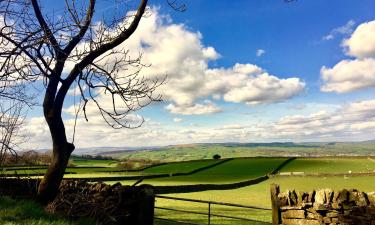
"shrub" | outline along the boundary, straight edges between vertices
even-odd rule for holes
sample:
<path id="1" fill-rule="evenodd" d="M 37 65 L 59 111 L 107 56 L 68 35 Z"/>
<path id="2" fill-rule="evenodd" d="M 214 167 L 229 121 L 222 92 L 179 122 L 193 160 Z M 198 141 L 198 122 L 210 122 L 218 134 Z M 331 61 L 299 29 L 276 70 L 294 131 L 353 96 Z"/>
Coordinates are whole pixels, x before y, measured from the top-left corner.
<path id="1" fill-rule="evenodd" d="M 217 160 L 221 158 L 222 157 L 218 154 L 215 154 L 213 157 L 213 159 Z"/>

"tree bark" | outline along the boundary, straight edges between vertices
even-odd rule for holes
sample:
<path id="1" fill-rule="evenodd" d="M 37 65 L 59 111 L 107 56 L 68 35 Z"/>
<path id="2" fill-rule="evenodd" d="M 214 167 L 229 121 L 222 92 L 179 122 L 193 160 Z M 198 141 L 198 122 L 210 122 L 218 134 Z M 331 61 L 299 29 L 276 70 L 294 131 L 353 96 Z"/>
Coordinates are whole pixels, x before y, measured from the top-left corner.
<path id="1" fill-rule="evenodd" d="M 63 178 L 71 153 L 74 149 L 74 145 L 70 143 L 67 143 L 63 146 L 53 146 L 53 156 L 52 161 L 44 177 L 41 181 L 38 188 L 37 199 L 40 203 L 44 204 L 48 204 L 50 202 L 54 200 L 58 193 L 60 184 Z"/>
<path id="2" fill-rule="evenodd" d="M 52 138 L 53 146 L 53 150 L 52 161 L 47 170 L 47 171 L 38 188 L 37 199 L 41 204 L 47 204 L 55 199 L 58 193 L 60 184 L 63 178 L 71 153 L 74 151 L 75 147 L 72 143 L 67 142 L 64 124 L 61 115 L 61 110 L 46 110 L 44 115 L 46 120 L 49 127 Z"/>

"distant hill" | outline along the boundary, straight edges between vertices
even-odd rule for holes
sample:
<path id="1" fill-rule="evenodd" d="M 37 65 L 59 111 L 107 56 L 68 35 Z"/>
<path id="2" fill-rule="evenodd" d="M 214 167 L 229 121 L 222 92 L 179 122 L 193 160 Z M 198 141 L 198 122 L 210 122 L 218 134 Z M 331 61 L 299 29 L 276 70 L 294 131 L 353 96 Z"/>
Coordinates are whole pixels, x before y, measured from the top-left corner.
<path id="1" fill-rule="evenodd" d="M 355 142 L 306 142 L 302 143 L 286 142 L 254 143 L 238 143 L 234 142 L 226 143 L 197 143 L 165 146 L 139 147 L 110 147 L 88 148 L 82 148 L 75 151 L 76 155 L 85 154 L 109 156 L 117 158 L 144 158 L 156 160 L 176 161 L 212 158 L 213 155 L 220 154 L 223 158 L 234 157 L 253 157 L 260 156 L 264 157 L 271 156 L 303 156 L 308 157 L 331 156 L 375 156 L 375 140 Z"/>

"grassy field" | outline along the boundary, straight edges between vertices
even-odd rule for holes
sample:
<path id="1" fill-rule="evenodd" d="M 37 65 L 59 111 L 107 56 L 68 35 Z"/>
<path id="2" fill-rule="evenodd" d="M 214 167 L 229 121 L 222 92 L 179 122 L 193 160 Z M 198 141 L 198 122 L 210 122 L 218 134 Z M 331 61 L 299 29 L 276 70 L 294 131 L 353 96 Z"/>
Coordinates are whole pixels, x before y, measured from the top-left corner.
<path id="1" fill-rule="evenodd" d="M 55 215 L 51 215 L 45 212 L 42 207 L 31 201 L 25 200 L 14 200 L 7 197 L 0 197 L 0 224 L 5 225 L 93 225 L 97 224 L 88 220 L 84 220 L 73 222 L 67 220 L 62 218 Z"/>
<path id="2" fill-rule="evenodd" d="M 114 152 L 110 154 L 102 153 L 106 155 L 119 158 L 160 160 L 172 162 L 177 161 L 197 160 L 202 159 L 212 159 L 213 155 L 219 154 L 224 158 L 238 157 L 273 156 L 281 156 L 285 157 L 290 156 L 306 156 L 304 157 L 327 156 L 347 155 L 354 156 L 374 156 L 375 142 L 371 141 L 369 142 L 331 142 L 309 143 L 246 143 L 200 144 L 194 144 L 164 147 L 157 150 L 141 150 L 121 152 Z"/>
<path id="3" fill-rule="evenodd" d="M 375 169 L 375 158 L 359 157 L 346 158 L 340 157 L 324 157 L 322 158 L 298 158 L 282 168 L 280 172 L 304 172 L 306 176 L 283 176 L 279 175 L 273 176 L 269 179 L 258 184 L 230 190 L 217 190 L 165 195 L 175 197 L 249 205 L 270 208 L 270 201 L 269 188 L 271 183 L 278 183 L 282 190 L 293 189 L 304 191 L 322 188 L 330 188 L 336 190 L 354 188 L 367 192 L 375 191 L 375 174 L 358 175 L 357 173 L 372 173 Z M 237 182 L 252 179 L 270 173 L 288 158 L 237 158 L 193 174 L 181 176 L 172 176 L 173 173 L 186 173 L 215 164 L 219 160 L 204 160 L 170 163 L 149 168 L 139 172 L 114 172 L 118 169 L 113 167 L 99 168 L 95 167 L 89 168 L 77 167 L 66 170 L 77 174 L 66 174 L 65 177 L 102 177 L 104 182 L 106 177 L 121 176 L 133 176 L 159 174 L 171 174 L 166 178 L 146 179 L 140 184 L 151 184 L 156 186 L 204 184 L 223 184 Z M 269 211 L 241 209 L 224 206 L 212 205 L 212 213 L 234 216 L 268 222 L 272 219 Z M 157 198 L 156 206 L 184 210 L 188 210 L 206 213 L 208 208 L 207 204 L 177 201 Z M 207 216 L 173 212 L 157 209 L 155 214 L 159 217 L 203 224 L 207 224 Z M 241 222 L 237 220 L 212 217 L 212 224 L 234 225 L 243 224 L 259 225 L 265 223 Z M 120 181 L 125 185 L 133 185 L 137 180 Z M 174 224 L 162 221 L 155 221 L 156 225 L 165 225 Z M 44 172 L 43 168 L 37 171 Z M 112 184 L 117 182 L 106 182 Z"/>
<path id="4" fill-rule="evenodd" d="M 147 173 L 156 174 L 160 174 L 167 173 L 165 174 L 176 173 L 187 173 L 197 169 L 211 165 L 215 163 L 219 162 L 219 160 L 199 160 L 195 161 L 190 161 L 182 162 L 170 163 L 145 169 L 143 172 Z"/>
<path id="5" fill-rule="evenodd" d="M 375 159 L 369 157 L 367 158 L 355 158 L 357 159 L 349 158 L 339 158 L 299 158 L 293 161 L 287 165 L 283 168 L 282 168 L 281 172 L 294 172 L 317 173 L 347 173 L 350 171 L 353 173 L 358 173 L 375 172 Z"/>
<path id="6" fill-rule="evenodd" d="M 114 167 L 117 165 L 118 161 L 119 160 L 105 159 L 88 159 L 76 156 L 73 156 L 72 159 L 72 163 L 77 166 L 83 166 L 100 167 L 100 166 L 107 167 Z"/>
<path id="7" fill-rule="evenodd" d="M 192 183 L 229 183 L 247 180 L 259 177 L 271 172 L 279 165 L 287 159 L 285 158 L 241 158 L 232 160 L 211 168 L 191 175 L 183 176 L 172 177 L 153 179 L 142 182 L 155 185 L 163 183 L 170 184 L 174 182 L 187 184 Z"/>
<path id="8" fill-rule="evenodd" d="M 286 177 L 276 176 L 266 181 L 255 185 L 237 189 L 227 190 L 207 191 L 190 193 L 174 194 L 165 195 L 168 196 L 212 201 L 236 203 L 238 204 L 259 206 L 267 208 L 271 208 L 270 195 L 270 184 L 275 183 L 279 184 L 282 191 L 294 189 L 302 191 L 311 191 L 312 189 L 329 188 L 336 190 L 355 188 L 366 192 L 375 191 L 375 176 L 350 176 L 346 177 L 342 176 L 334 177 Z M 235 208 L 230 208 L 222 206 L 213 206 L 213 212 L 219 214 L 230 215 L 269 222 L 272 220 L 270 212 L 259 210 L 246 210 Z M 176 201 L 164 199 L 157 199 L 156 206 L 178 209 L 207 212 L 207 205 L 180 201 Z M 197 215 L 177 213 L 170 214 L 163 210 L 156 210 L 156 215 L 162 217 L 179 220 L 202 223 L 206 221 L 208 217 Z M 215 224 L 242 224 L 238 221 L 229 219 L 220 219 L 220 223 Z M 246 224 L 258 224 L 248 222 Z"/>

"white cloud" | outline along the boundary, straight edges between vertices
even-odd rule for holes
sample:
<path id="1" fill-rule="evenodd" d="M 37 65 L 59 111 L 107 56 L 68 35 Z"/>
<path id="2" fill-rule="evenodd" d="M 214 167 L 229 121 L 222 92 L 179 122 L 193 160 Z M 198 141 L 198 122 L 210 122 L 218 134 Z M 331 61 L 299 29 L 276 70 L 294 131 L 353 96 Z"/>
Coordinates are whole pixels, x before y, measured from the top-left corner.
<path id="1" fill-rule="evenodd" d="M 296 78 L 280 79 L 267 73 L 263 73 L 251 79 L 250 79 L 245 82 L 240 86 L 232 89 L 227 92 L 224 96 L 224 100 L 231 102 L 244 102 L 251 105 L 263 103 L 268 103 L 279 102 L 290 98 L 303 91 L 305 87 L 305 83 Z"/>
<path id="2" fill-rule="evenodd" d="M 322 91 L 327 92 L 333 92 L 342 93 L 365 88 L 375 87 L 375 59 L 371 58 L 365 58 L 367 59 L 344 60 L 341 61 L 332 68 L 328 68 L 323 66 L 321 70 L 321 79 L 325 82 L 321 88 Z"/>
<path id="3" fill-rule="evenodd" d="M 370 57 L 374 58 L 375 56 L 375 20 L 372 21 L 360 24 L 356 29 L 349 39 L 345 39 L 342 44 L 346 49 L 347 54 L 361 59 Z"/>
<path id="4" fill-rule="evenodd" d="M 336 140 L 340 137 L 344 137 L 353 138 L 352 132 L 357 132 L 356 138 L 361 137 L 367 139 L 371 139 L 372 135 L 375 131 L 375 127 L 367 125 L 375 122 L 375 100 L 368 100 L 366 101 L 355 102 L 345 105 L 343 105 L 338 109 L 332 112 L 322 111 L 305 116 L 301 115 L 288 116 L 280 119 L 278 122 L 273 125 L 273 129 L 286 137 L 301 138 L 312 138 L 318 140 L 322 135 L 331 138 L 331 140 Z"/>
<path id="5" fill-rule="evenodd" d="M 342 44 L 348 55 L 358 57 L 355 59 L 346 59 L 339 62 L 331 68 L 324 66 L 321 69 L 321 78 L 323 82 L 321 87 L 321 91 L 326 92 L 332 92 L 343 93 L 366 88 L 375 87 L 375 20 L 370 22 L 360 24 L 355 30 L 349 39 L 345 39 Z"/>
<path id="6" fill-rule="evenodd" d="M 143 52 L 143 63 L 151 65 L 141 70 L 141 75 L 150 78 L 156 78 L 163 79 L 167 74 L 167 83 L 157 90 L 170 105 L 166 109 L 173 113 L 192 114 L 200 114 L 214 113 L 221 110 L 212 103 L 206 104 L 198 103 L 207 100 L 221 100 L 242 103 L 247 103 L 250 101 L 253 103 L 269 103 L 283 101 L 301 93 L 304 83 L 297 78 L 281 79 L 276 76 L 271 76 L 263 69 L 253 64 L 236 64 L 228 68 L 209 68 L 208 63 L 221 57 L 212 46 L 205 46 L 202 42 L 202 34 L 198 32 L 194 32 L 190 30 L 182 24 L 173 24 L 171 20 L 167 20 L 155 9 L 151 9 L 151 16 L 142 19 L 139 27 L 131 38 L 124 43 L 120 48 L 129 49 L 131 53 Z M 257 83 L 261 85 L 256 87 L 257 94 L 253 97 L 239 97 L 237 92 L 244 91 L 249 94 Z M 275 92 L 275 88 L 282 89 Z M 124 71 L 125 74 L 130 71 Z M 271 83 L 262 83 L 262 81 Z"/>
<path id="7" fill-rule="evenodd" d="M 353 28 L 355 24 L 355 21 L 353 20 L 349 20 L 345 25 L 338 27 L 330 31 L 330 33 L 322 37 L 322 39 L 327 41 L 330 40 L 334 39 L 336 35 L 341 34 L 349 34 L 353 32 Z"/>
<path id="8" fill-rule="evenodd" d="M 195 103 L 191 105 L 176 105 L 172 103 L 165 107 L 170 112 L 175 114 L 188 115 L 194 115 L 209 114 L 221 112 L 221 109 L 218 107 L 213 103 L 209 101 L 205 101 L 203 104 L 197 103 Z"/>
<path id="9" fill-rule="evenodd" d="M 173 120 L 175 123 L 179 123 L 183 121 L 183 119 L 179 118 L 173 118 Z"/>
<path id="10" fill-rule="evenodd" d="M 146 120 L 145 125 L 137 129 L 124 129 L 116 130 L 105 125 L 103 121 L 95 123 L 85 122 L 83 118 L 79 118 L 77 122 L 75 143 L 78 148 L 86 147 L 105 146 L 123 147 L 126 146 L 145 146 L 166 145 L 197 142 L 228 142 L 232 141 L 239 142 L 282 141 L 333 141 L 344 140 L 348 141 L 355 140 L 373 139 L 375 132 L 375 100 L 367 100 L 342 105 L 334 110 L 321 110 L 311 114 L 293 115 L 285 116 L 278 119 L 274 122 L 249 122 L 245 120 L 242 124 L 237 123 L 213 126 L 201 126 L 187 125 L 181 130 L 167 124 L 163 124 L 156 121 Z M 33 140 L 32 144 L 28 143 L 26 147 L 33 147 L 45 148 L 50 147 L 50 137 L 47 126 L 42 117 L 29 119 L 21 134 L 26 134 Z M 74 123 L 74 119 L 66 119 L 68 137 L 70 140 L 72 132 L 72 126 Z"/>
<path id="11" fill-rule="evenodd" d="M 267 52 L 263 49 L 258 49 L 256 52 L 256 56 L 259 57 L 265 54 Z"/>

